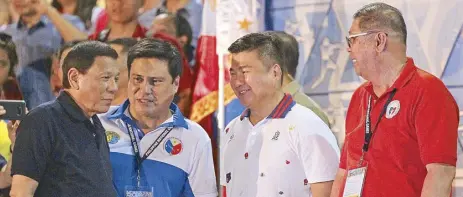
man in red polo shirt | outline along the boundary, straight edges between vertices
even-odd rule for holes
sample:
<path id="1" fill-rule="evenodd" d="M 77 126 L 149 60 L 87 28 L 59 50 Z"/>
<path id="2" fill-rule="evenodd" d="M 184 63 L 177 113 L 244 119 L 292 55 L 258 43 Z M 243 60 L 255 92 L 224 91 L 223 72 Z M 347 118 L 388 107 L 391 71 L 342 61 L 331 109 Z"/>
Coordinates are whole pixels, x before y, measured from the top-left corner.
<path id="1" fill-rule="evenodd" d="M 399 10 L 384 3 L 374 3 L 365 6 L 355 13 L 353 22 L 347 38 L 349 52 L 356 73 L 367 81 L 354 92 L 347 114 L 346 127 L 346 137 L 341 155 L 340 168 L 334 183 L 331 196 L 394 197 L 449 197 L 451 192 L 451 186 L 455 173 L 457 142 L 457 132 L 459 120 L 458 107 L 454 99 L 444 84 L 436 77 L 416 67 L 412 58 L 406 57 L 406 38 L 407 34 L 405 22 Z"/>

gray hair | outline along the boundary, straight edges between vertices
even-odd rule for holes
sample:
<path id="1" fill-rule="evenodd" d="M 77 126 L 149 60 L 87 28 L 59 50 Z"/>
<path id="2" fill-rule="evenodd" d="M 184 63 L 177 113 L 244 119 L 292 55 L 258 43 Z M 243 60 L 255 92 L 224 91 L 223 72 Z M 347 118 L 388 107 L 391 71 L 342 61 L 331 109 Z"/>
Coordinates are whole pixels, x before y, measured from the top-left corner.
<path id="1" fill-rule="evenodd" d="M 406 45 L 407 33 L 406 25 L 403 17 L 400 11 L 396 8 L 387 4 L 378 2 L 379 3 L 372 3 L 367 5 L 363 7 L 355 13 L 353 18 L 359 20 L 359 26 L 362 31 L 372 30 L 376 29 L 383 30 L 388 30 L 398 35 L 402 42 Z"/>

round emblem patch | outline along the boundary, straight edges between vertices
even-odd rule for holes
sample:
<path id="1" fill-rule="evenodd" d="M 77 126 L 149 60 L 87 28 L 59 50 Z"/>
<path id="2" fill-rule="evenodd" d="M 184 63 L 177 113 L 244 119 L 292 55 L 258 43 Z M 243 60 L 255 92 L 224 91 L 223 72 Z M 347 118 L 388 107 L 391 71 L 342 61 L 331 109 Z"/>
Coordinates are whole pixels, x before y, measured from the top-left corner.
<path id="1" fill-rule="evenodd" d="M 398 113 L 400 109 L 400 102 L 397 100 L 393 100 L 395 101 L 390 102 L 388 106 L 387 105 L 386 118 L 388 118 L 389 119 L 393 117 L 398 114 Z"/>
<path id="2" fill-rule="evenodd" d="M 106 131 L 107 142 L 110 144 L 115 144 L 119 141 L 120 137 L 119 134 L 115 133 L 117 132 L 110 131 Z"/>
<path id="3" fill-rule="evenodd" d="M 179 138 L 172 137 L 170 138 L 169 138 L 165 141 L 164 148 L 168 154 L 172 155 L 176 155 L 180 153 L 182 151 L 183 147 L 181 140 L 177 139 Z"/>

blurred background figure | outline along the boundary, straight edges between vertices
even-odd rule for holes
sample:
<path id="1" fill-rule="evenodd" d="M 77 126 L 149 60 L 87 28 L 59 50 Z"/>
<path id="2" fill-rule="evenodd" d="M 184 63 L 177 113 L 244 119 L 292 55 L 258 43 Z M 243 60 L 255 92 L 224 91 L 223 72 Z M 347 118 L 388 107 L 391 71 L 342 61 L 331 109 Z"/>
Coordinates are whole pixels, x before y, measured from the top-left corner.
<path id="1" fill-rule="evenodd" d="M 119 70 L 118 90 L 113 100 L 111 106 L 120 105 L 128 98 L 127 92 L 128 84 L 128 78 L 127 57 L 129 49 L 137 43 L 137 40 L 133 38 L 119 38 L 121 39 L 116 39 L 108 42 L 113 49 L 118 53 L 117 66 Z"/>
<path id="2" fill-rule="evenodd" d="M 0 33 L 0 100 L 21 100 L 23 99 L 14 75 L 14 68 L 18 62 L 14 44 L 11 40 L 11 37 L 5 34 Z M 9 196 L 9 194 L 11 183 L 11 151 L 15 141 L 15 132 L 19 122 L 6 120 L 0 120 L 0 192 L 0 196 Z M 0 116 L 6 113 L 2 106 L 0 106 Z"/>
<path id="3" fill-rule="evenodd" d="M 164 13 L 155 17 L 150 28 L 150 32 L 158 32 L 165 33 L 171 36 L 176 38 L 178 42 L 183 49 L 183 51 L 187 57 L 189 62 L 190 66 L 194 66 L 194 47 L 192 46 L 193 32 L 192 28 L 189 22 L 183 16 L 179 14 Z"/>
<path id="4" fill-rule="evenodd" d="M 51 86 L 51 87 L 55 96 L 59 96 L 58 95 L 61 90 L 63 86 L 63 81 L 62 83 L 63 78 L 62 65 L 67 54 L 70 50 L 70 49 L 81 41 L 77 40 L 78 41 L 73 41 L 64 43 L 60 49 L 61 50 L 57 51 L 53 56 L 52 61 L 51 82 L 50 80 Z"/>
<path id="5" fill-rule="evenodd" d="M 84 24 L 86 30 L 88 34 L 92 34 L 95 30 L 95 26 L 97 19 L 99 15 L 104 9 L 97 6 L 97 0 L 53 0 L 51 4 L 55 8 L 62 14 L 74 15 L 79 17 Z"/>
<path id="6" fill-rule="evenodd" d="M 50 85 L 51 67 L 51 57 L 60 47 L 63 41 L 62 36 L 52 22 L 53 17 L 49 17 L 51 12 L 50 9 L 45 9 L 44 2 L 33 0 L 11 0 L 14 11 L 19 14 L 20 18 L 17 22 L 7 25 L 6 28 L 0 30 L 11 36 L 15 44 L 19 62 L 16 72 L 20 88 L 26 102 L 27 107 L 31 109 L 45 102 L 55 99 Z M 79 17 L 69 15 L 63 15 L 57 14 L 58 18 L 83 31 L 85 27 Z"/>
<path id="7" fill-rule="evenodd" d="M 17 21 L 19 18 L 18 14 L 14 12 L 12 6 L 10 2 L 9 4 L 9 0 L 0 0 L 0 28 L 4 27 L 9 24 Z"/>

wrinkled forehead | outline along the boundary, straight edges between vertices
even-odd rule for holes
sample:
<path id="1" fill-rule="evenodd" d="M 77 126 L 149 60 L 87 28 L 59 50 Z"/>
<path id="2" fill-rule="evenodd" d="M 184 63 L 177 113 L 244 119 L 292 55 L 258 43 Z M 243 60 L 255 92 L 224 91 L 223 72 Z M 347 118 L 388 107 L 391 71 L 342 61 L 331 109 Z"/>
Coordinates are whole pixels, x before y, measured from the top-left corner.
<path id="1" fill-rule="evenodd" d="M 245 51 L 237 53 L 231 54 L 231 66 L 250 66 L 258 64 L 261 61 L 258 55 L 258 51 L 257 50 L 253 50 L 251 51 Z"/>
<path id="2" fill-rule="evenodd" d="M 358 19 L 354 19 L 351 25 L 349 32 L 349 34 L 353 34 L 360 33 L 361 31 L 360 26 L 360 22 L 359 24 L 360 20 Z"/>
<path id="3" fill-rule="evenodd" d="M 105 73 L 112 74 L 117 74 L 119 71 L 116 59 L 114 59 L 110 57 L 103 56 L 100 56 L 96 57 L 92 65 L 89 70 L 89 72 L 93 72 L 95 74 L 101 74 Z"/>

